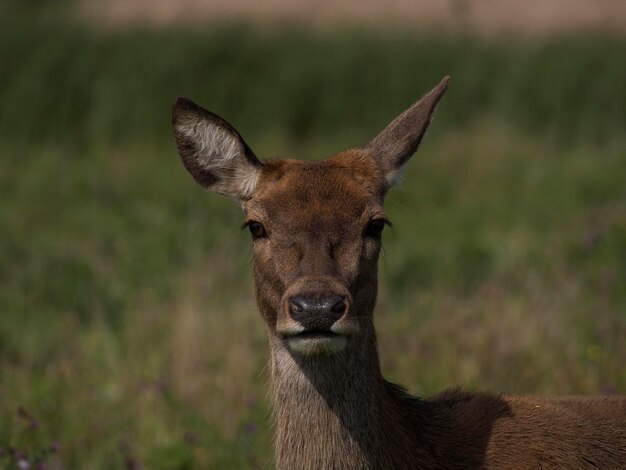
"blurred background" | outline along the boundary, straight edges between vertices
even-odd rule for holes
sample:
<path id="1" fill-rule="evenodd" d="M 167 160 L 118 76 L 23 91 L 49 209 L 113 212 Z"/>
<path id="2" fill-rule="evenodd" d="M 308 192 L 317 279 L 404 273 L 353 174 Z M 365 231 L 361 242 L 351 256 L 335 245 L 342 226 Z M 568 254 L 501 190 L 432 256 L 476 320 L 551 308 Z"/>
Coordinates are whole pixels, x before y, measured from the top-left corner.
<path id="1" fill-rule="evenodd" d="M 418 0 L 308 0 L 252 2 L 248 0 L 0 0 L 0 468 L 163 469 L 268 468 L 272 461 L 265 330 L 252 296 L 250 236 L 238 230 L 243 218 L 235 203 L 203 192 L 181 166 L 170 131 L 170 108 L 175 96 L 185 95 L 232 122 L 259 156 L 318 159 L 342 149 L 367 143 L 382 127 L 449 73 L 453 79 L 428 135 L 408 168 L 403 186 L 391 192 L 386 205 L 395 229 L 386 232 L 380 266 L 381 292 L 376 318 L 384 375 L 422 396 L 456 385 L 514 394 L 626 394 L 626 3 L 621 0 Z"/>

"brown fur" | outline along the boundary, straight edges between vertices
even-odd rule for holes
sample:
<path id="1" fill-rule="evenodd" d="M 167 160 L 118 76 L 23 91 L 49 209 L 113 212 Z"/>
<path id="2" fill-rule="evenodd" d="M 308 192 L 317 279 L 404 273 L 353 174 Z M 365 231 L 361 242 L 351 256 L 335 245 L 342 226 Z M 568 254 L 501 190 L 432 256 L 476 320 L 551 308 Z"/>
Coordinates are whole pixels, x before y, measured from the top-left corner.
<path id="1" fill-rule="evenodd" d="M 239 198 L 248 219 L 264 225 L 264 235 L 254 240 L 254 274 L 258 304 L 268 327 L 276 439 L 276 467 L 283 469 L 434 468 L 451 469 L 484 468 L 626 468 L 626 401 L 625 397 L 571 398 L 514 397 L 450 390 L 429 399 L 412 398 L 397 386 L 385 381 L 380 370 L 373 319 L 377 288 L 377 262 L 381 245 L 380 237 L 368 236 L 368 224 L 374 219 L 384 218 L 383 198 L 404 162 L 414 153 L 448 84 L 447 79 L 394 121 L 366 147 L 342 152 L 322 162 L 307 162 L 288 160 L 259 162 L 234 130 L 231 135 L 238 140 L 239 153 L 228 156 L 227 163 L 236 167 L 232 172 L 222 160 L 215 165 L 206 163 L 206 156 L 199 155 L 203 165 L 195 165 L 194 155 L 202 149 L 188 129 L 198 129 L 198 136 L 206 136 L 215 125 L 220 130 L 233 128 L 203 111 L 196 112 L 187 100 L 177 102 L 174 109 L 175 134 L 185 165 L 204 187 Z M 289 299 L 302 294 L 321 295 L 330 292 L 346 298 L 347 310 L 338 322 L 348 326 L 346 347 L 336 353 L 303 355 L 291 349 L 286 334 L 295 324 L 290 315 Z M 243 186 L 234 180 L 239 173 L 248 178 Z"/>

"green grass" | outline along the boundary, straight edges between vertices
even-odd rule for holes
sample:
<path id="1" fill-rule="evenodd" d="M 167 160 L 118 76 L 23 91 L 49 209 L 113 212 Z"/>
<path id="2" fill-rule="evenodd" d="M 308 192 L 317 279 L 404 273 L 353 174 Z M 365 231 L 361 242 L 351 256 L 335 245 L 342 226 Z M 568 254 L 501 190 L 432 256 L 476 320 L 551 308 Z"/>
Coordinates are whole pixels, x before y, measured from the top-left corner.
<path id="1" fill-rule="evenodd" d="M 60 29 L 24 26 L 0 29 L 0 331 L 0 449 L 13 446 L 32 455 L 60 442 L 60 451 L 44 458 L 63 462 L 64 468 L 132 468 L 133 461 L 148 469 L 254 468 L 271 463 L 265 332 L 253 300 L 248 235 L 238 231 L 242 218 L 235 203 L 201 191 L 181 167 L 169 131 L 169 107 L 175 94 L 186 94 L 229 119 L 259 154 L 319 157 L 362 142 L 448 72 L 454 80 L 421 150 L 409 166 L 403 186 L 390 194 L 386 205 L 395 229 L 386 233 L 377 321 L 385 375 L 424 395 L 455 385 L 513 393 L 556 394 L 626 392 L 626 136 L 626 68 L 622 38 L 562 38 L 545 43 L 485 42 L 470 38 L 443 39 L 381 36 L 359 32 L 313 36 L 292 31 L 254 32 L 243 26 L 196 32 L 152 31 L 94 35 L 72 26 Z M 0 453 L 0 467 L 14 460 Z"/>
<path id="2" fill-rule="evenodd" d="M 464 126 L 481 116 L 492 115 L 520 126 L 531 132 L 554 133 L 566 141 L 592 138 L 599 141 L 622 133 L 626 125 L 626 90 L 622 85 L 626 75 L 625 38 L 573 37 L 555 38 L 545 42 L 525 43 L 518 40 L 486 41 L 470 37 L 432 38 L 400 33 L 385 35 L 356 30 L 316 35 L 283 28 L 273 32 L 256 30 L 249 25 L 207 26 L 205 31 L 133 31 L 96 34 L 69 24 L 5 23 L 0 30 L 0 139 L 13 142 L 58 141 L 108 145 L 143 139 L 162 141 L 169 138 L 167 113 L 175 95 L 188 95 L 238 124 L 245 135 L 278 132 L 297 142 L 308 139 L 339 137 L 349 132 L 360 135 L 370 134 L 449 73 L 453 79 L 448 98 L 456 105 L 443 107 L 438 118 L 438 132 L 449 126 Z"/>

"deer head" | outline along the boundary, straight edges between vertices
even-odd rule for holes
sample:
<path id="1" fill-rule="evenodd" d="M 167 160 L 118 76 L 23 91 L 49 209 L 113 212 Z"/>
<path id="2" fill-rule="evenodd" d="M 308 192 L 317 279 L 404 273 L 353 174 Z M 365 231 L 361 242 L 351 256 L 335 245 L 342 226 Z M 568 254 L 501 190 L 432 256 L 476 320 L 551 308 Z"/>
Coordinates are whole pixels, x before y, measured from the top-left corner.
<path id="1" fill-rule="evenodd" d="M 173 110 L 173 128 L 179 152 L 185 166 L 198 183 L 208 190 L 232 197 L 241 203 L 253 244 L 254 272 L 258 303 L 269 328 L 271 342 L 286 347 L 294 356 L 327 356 L 340 354 L 349 345 L 363 343 L 373 332 L 372 314 L 377 293 L 377 266 L 383 229 L 389 223 L 383 207 L 385 194 L 397 180 L 403 166 L 415 152 L 448 85 L 447 76 L 432 90 L 392 122 L 365 147 L 340 152 L 323 161 L 259 160 L 234 128 L 221 118 L 184 98 L 177 98 Z"/>

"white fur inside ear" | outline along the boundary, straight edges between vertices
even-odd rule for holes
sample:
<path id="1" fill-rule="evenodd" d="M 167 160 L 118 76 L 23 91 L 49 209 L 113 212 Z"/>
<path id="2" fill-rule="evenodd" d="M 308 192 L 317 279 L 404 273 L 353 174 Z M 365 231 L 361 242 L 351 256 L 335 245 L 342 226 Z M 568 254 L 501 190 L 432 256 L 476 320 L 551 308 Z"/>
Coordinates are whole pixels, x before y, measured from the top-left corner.
<path id="1" fill-rule="evenodd" d="M 208 170 L 223 168 L 228 168 L 231 162 L 237 158 L 241 151 L 241 147 L 236 137 L 220 128 L 202 121 L 179 124 L 177 130 L 195 143 L 197 147 L 197 152 L 196 157 L 198 165 Z"/>
<path id="2" fill-rule="evenodd" d="M 241 146 L 236 138 L 232 135 L 217 127 L 204 125 L 206 126 L 196 126 L 199 132 L 197 136 L 200 146 L 198 154 L 198 163 L 202 166 L 208 169 L 228 168 L 232 163 L 240 154 L 241 150 Z"/>
<path id="3" fill-rule="evenodd" d="M 203 121 L 178 125 L 177 130 L 196 143 L 195 159 L 198 166 L 217 177 L 219 180 L 211 190 L 241 199 L 248 199 L 254 191 L 258 182 L 259 170 L 256 166 L 250 163 L 245 156 L 242 143 L 237 136 L 219 127 Z"/>

